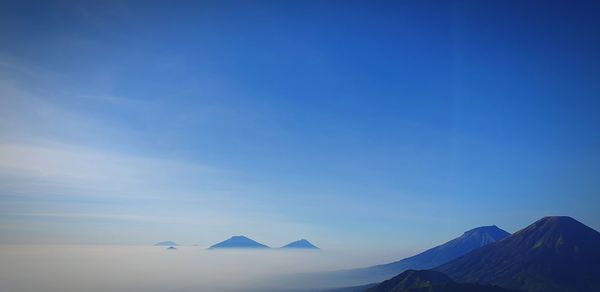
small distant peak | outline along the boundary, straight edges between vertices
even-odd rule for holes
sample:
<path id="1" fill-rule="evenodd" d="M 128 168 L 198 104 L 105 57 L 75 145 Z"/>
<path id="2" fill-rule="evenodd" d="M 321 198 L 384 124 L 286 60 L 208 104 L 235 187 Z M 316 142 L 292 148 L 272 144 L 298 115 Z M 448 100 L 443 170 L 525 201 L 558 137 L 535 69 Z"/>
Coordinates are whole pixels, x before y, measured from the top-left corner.
<path id="1" fill-rule="evenodd" d="M 295 241 L 288 244 L 282 247 L 283 248 L 290 248 L 309 249 L 319 249 L 319 248 L 308 241 L 309 240 L 304 239 L 300 239 L 300 240 Z"/>

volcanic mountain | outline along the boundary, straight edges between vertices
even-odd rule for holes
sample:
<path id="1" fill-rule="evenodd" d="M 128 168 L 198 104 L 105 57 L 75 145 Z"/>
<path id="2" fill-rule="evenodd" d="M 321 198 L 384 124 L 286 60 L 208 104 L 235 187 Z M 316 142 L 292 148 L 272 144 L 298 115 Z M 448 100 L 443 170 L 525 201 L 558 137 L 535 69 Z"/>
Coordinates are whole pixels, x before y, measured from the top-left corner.
<path id="1" fill-rule="evenodd" d="M 280 248 L 285 249 L 319 249 L 319 248 L 308 241 L 304 239 L 300 239 L 302 240 L 295 241 L 288 244 Z"/>
<path id="2" fill-rule="evenodd" d="M 222 249 L 226 248 L 237 249 L 254 249 L 256 248 L 261 249 L 265 249 L 270 248 L 263 244 L 257 242 L 247 237 L 243 236 L 233 236 L 226 240 L 211 246 L 209 249 Z"/>
<path id="3" fill-rule="evenodd" d="M 369 292 L 505 292 L 512 291 L 506 289 L 494 286 L 487 286 L 471 283 L 467 284 L 455 282 L 450 278 L 442 273 L 430 270 L 408 270 L 389 280 L 384 281 L 375 287 L 365 290 Z"/>
<path id="4" fill-rule="evenodd" d="M 485 246 L 466 255 L 435 268 L 435 270 L 442 272 L 460 282 L 473 282 L 498 285 L 507 288 L 531 292 L 571 292 L 600 291 L 600 233 L 570 217 L 557 217 L 546 217 L 519 231 L 504 240 Z"/>

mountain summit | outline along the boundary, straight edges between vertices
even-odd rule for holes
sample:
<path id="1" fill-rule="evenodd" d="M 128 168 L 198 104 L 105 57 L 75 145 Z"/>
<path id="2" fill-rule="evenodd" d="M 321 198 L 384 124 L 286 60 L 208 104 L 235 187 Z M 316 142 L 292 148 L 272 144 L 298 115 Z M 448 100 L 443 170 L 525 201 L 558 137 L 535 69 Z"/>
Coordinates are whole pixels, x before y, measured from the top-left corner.
<path id="1" fill-rule="evenodd" d="M 233 236 L 226 240 L 211 246 L 209 249 L 213 249 L 230 248 L 237 249 L 258 248 L 270 248 L 263 244 L 257 242 L 247 237 L 243 236 Z"/>
<path id="2" fill-rule="evenodd" d="M 288 244 L 280 248 L 285 249 L 319 249 L 319 248 L 308 241 L 304 239 L 300 239 L 302 240 L 295 241 Z"/>
<path id="3" fill-rule="evenodd" d="M 495 225 L 485 226 L 479 227 L 466 231 L 461 237 L 457 238 L 457 241 L 463 241 L 463 243 L 469 242 L 479 246 L 483 246 L 497 241 L 510 236 L 510 233 L 506 232 Z M 478 244 L 472 240 L 480 240 L 482 241 Z"/>
<path id="4" fill-rule="evenodd" d="M 469 282 L 488 283 L 508 288 L 531 292 L 571 292 L 600 291 L 600 233 L 570 217 L 557 216 L 543 218 L 503 240 L 483 247 L 455 260 L 449 262 L 435 269 L 448 275 L 459 282 Z"/>

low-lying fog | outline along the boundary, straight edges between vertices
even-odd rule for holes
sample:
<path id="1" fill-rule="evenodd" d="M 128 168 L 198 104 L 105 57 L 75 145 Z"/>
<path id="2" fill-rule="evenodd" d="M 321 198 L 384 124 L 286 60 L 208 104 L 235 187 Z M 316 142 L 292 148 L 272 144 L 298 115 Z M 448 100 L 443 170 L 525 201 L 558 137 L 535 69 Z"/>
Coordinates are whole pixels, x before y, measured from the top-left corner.
<path id="1" fill-rule="evenodd" d="M 409 254 L 375 253 L 349 251 L 294 251 L 272 250 L 255 251 L 249 250 L 228 250 L 208 251 L 202 247 L 190 246 L 182 246 L 174 250 L 168 250 L 164 247 L 136 246 L 46 245 L 0 245 L 0 290 L 15 292 L 30 292 L 111 291 L 266 291 L 290 290 L 304 287 L 292 287 L 281 280 L 281 276 L 293 273 L 314 272 L 359 267 L 388 262 Z"/>

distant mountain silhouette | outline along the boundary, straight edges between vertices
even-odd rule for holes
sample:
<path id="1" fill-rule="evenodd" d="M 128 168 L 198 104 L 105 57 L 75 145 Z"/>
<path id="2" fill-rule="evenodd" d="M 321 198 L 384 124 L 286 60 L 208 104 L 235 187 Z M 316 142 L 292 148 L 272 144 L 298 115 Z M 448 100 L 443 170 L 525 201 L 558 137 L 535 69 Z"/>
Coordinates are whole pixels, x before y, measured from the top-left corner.
<path id="1" fill-rule="evenodd" d="M 162 241 L 164 242 L 159 242 L 153 245 L 156 246 L 175 246 L 179 245 L 172 241 Z"/>
<path id="2" fill-rule="evenodd" d="M 485 226 L 469 230 L 459 237 L 440 245 L 413 256 L 391 263 L 364 268 L 337 272 L 351 279 L 355 279 L 354 283 L 348 283 L 351 285 L 378 282 L 388 279 L 406 270 L 410 269 L 417 270 L 430 269 L 466 254 L 471 251 L 486 245 L 508 237 L 511 234 L 495 226 Z"/>
<path id="3" fill-rule="evenodd" d="M 176 247 L 172 246 L 171 246 L 166 249 L 168 250 L 176 250 Z"/>
<path id="4" fill-rule="evenodd" d="M 545 217 L 522 230 L 503 240 L 478 249 L 464 256 L 449 262 L 434 269 L 448 275 L 459 282 L 469 282 L 488 283 L 508 288 L 531 292 L 579 292 L 600 291 L 600 233 L 569 217 Z"/>
<path id="5" fill-rule="evenodd" d="M 302 240 L 295 241 L 288 244 L 280 248 L 287 249 L 319 249 L 319 248 L 308 241 L 304 239 L 300 239 Z"/>
<path id="6" fill-rule="evenodd" d="M 360 285 L 379 282 L 389 279 L 409 269 L 418 270 L 430 269 L 462 256 L 475 249 L 508 237 L 511 234 L 495 226 L 483 226 L 467 231 L 459 237 L 411 257 L 394 262 L 386 264 L 363 268 L 337 271 L 299 275 L 284 280 L 290 282 L 297 282 L 301 285 L 311 285 L 317 287 L 338 287 Z"/>
<path id="7" fill-rule="evenodd" d="M 508 292 L 509 290 L 503 288 L 491 286 L 485 286 L 473 283 L 465 284 L 456 282 L 444 274 L 442 273 L 430 270 L 408 270 L 389 280 L 384 281 L 375 287 L 365 290 L 369 292 Z"/>
<path id="8" fill-rule="evenodd" d="M 252 248 L 250 249 L 259 248 L 270 248 L 263 244 L 257 242 L 247 237 L 243 236 L 233 236 L 226 240 L 211 246 L 209 249 L 222 249 L 226 248 L 239 249 L 245 249 Z"/>

